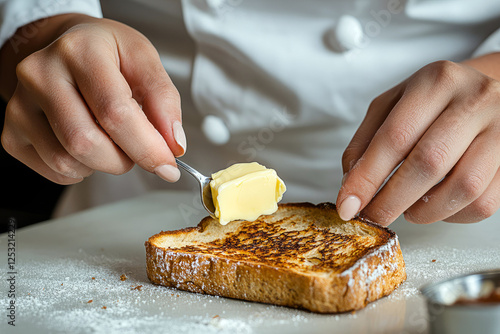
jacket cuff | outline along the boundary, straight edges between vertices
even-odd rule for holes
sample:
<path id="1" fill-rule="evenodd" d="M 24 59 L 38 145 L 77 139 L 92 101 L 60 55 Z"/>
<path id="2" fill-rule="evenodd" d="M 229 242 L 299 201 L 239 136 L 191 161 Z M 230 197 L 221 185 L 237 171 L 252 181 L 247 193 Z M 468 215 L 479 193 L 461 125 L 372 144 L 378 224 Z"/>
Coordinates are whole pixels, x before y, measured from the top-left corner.
<path id="1" fill-rule="evenodd" d="M 32 22 L 56 15 L 71 13 L 77 13 L 84 14 L 102 19 L 102 13 L 99 0 L 25 0 L 21 1 L 17 0 L 0 0 L 0 47 L 2 47 L 6 41 L 14 35 L 17 29 Z M 29 36 L 34 31 L 27 31 L 25 38 L 29 40 Z M 41 21 L 38 29 L 43 29 L 43 21 Z"/>

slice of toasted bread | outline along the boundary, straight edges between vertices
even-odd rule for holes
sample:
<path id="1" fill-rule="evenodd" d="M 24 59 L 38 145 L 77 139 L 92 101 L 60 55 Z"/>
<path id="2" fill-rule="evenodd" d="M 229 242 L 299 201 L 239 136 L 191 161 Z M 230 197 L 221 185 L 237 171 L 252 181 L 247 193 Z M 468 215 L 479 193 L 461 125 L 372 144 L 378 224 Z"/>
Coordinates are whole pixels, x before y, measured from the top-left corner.
<path id="1" fill-rule="evenodd" d="M 254 222 L 234 221 L 224 226 L 208 216 L 196 227 L 158 233 L 146 241 L 147 275 L 153 283 L 189 291 L 305 309 L 315 312 L 328 313 L 344 312 L 362 308 L 368 303 L 389 294 L 406 279 L 405 265 L 397 237 L 391 230 L 365 220 L 357 219 L 345 222 L 340 219 L 333 204 L 290 203 L 279 205 L 278 211 L 272 215 L 262 216 Z"/>

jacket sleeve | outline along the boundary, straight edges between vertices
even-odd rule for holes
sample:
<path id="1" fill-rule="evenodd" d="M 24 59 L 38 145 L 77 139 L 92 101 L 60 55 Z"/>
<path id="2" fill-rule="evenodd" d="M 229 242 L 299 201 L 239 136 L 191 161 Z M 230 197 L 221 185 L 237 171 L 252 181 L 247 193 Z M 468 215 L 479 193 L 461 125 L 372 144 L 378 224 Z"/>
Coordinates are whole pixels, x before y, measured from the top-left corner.
<path id="1" fill-rule="evenodd" d="M 476 57 L 495 52 L 500 52 L 500 29 L 498 29 L 492 34 L 477 48 L 473 54 L 473 57 Z"/>
<path id="2" fill-rule="evenodd" d="M 74 13 L 80 13 L 95 17 L 102 17 L 102 14 L 99 0 L 0 0 L 0 47 L 2 47 L 7 40 L 14 35 L 18 28 L 35 21 L 40 20 L 39 28 L 43 29 L 43 19 L 49 17 L 61 14 Z M 27 31 L 25 38 L 29 38 L 31 31 Z"/>

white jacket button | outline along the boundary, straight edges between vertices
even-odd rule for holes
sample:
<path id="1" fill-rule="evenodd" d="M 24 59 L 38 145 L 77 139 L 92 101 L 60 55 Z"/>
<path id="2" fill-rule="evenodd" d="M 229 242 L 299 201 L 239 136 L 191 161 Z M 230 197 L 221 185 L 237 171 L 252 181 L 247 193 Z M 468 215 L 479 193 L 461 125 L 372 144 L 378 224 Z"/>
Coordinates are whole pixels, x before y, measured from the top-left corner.
<path id="1" fill-rule="evenodd" d="M 354 49 L 361 47 L 363 42 L 364 36 L 363 30 L 361 24 L 358 19 L 350 15 L 342 15 L 339 19 L 335 28 L 328 36 L 328 41 L 331 47 L 337 51 L 342 52 L 348 51 Z"/>
<path id="2" fill-rule="evenodd" d="M 207 115 L 204 119 L 201 126 L 204 134 L 208 140 L 212 143 L 216 145 L 222 145 L 227 143 L 230 138 L 230 134 L 229 130 L 222 119 L 218 117 L 211 115 Z"/>

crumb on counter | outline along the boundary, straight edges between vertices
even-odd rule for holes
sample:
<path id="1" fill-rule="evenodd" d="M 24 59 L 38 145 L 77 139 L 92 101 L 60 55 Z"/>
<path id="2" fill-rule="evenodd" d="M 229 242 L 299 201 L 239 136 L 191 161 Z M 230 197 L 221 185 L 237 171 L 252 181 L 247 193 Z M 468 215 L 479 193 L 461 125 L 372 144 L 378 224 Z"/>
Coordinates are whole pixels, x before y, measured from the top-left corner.
<path id="1" fill-rule="evenodd" d="M 437 261 L 438 260 L 434 259 L 430 262 L 434 262 L 433 263 Z"/>
<path id="2" fill-rule="evenodd" d="M 94 300 L 90 300 L 86 303 L 92 303 L 93 301 Z"/>
<path id="3" fill-rule="evenodd" d="M 122 281 L 125 281 L 127 278 L 125 274 L 123 274 L 120 276 L 120 280 Z"/>
<path id="4" fill-rule="evenodd" d="M 102 306 L 102 309 L 107 309 L 107 307 L 106 306 Z"/>
<path id="5" fill-rule="evenodd" d="M 135 290 L 142 291 L 141 288 L 142 290 L 142 285 L 139 285 L 134 287 L 130 290 Z"/>

